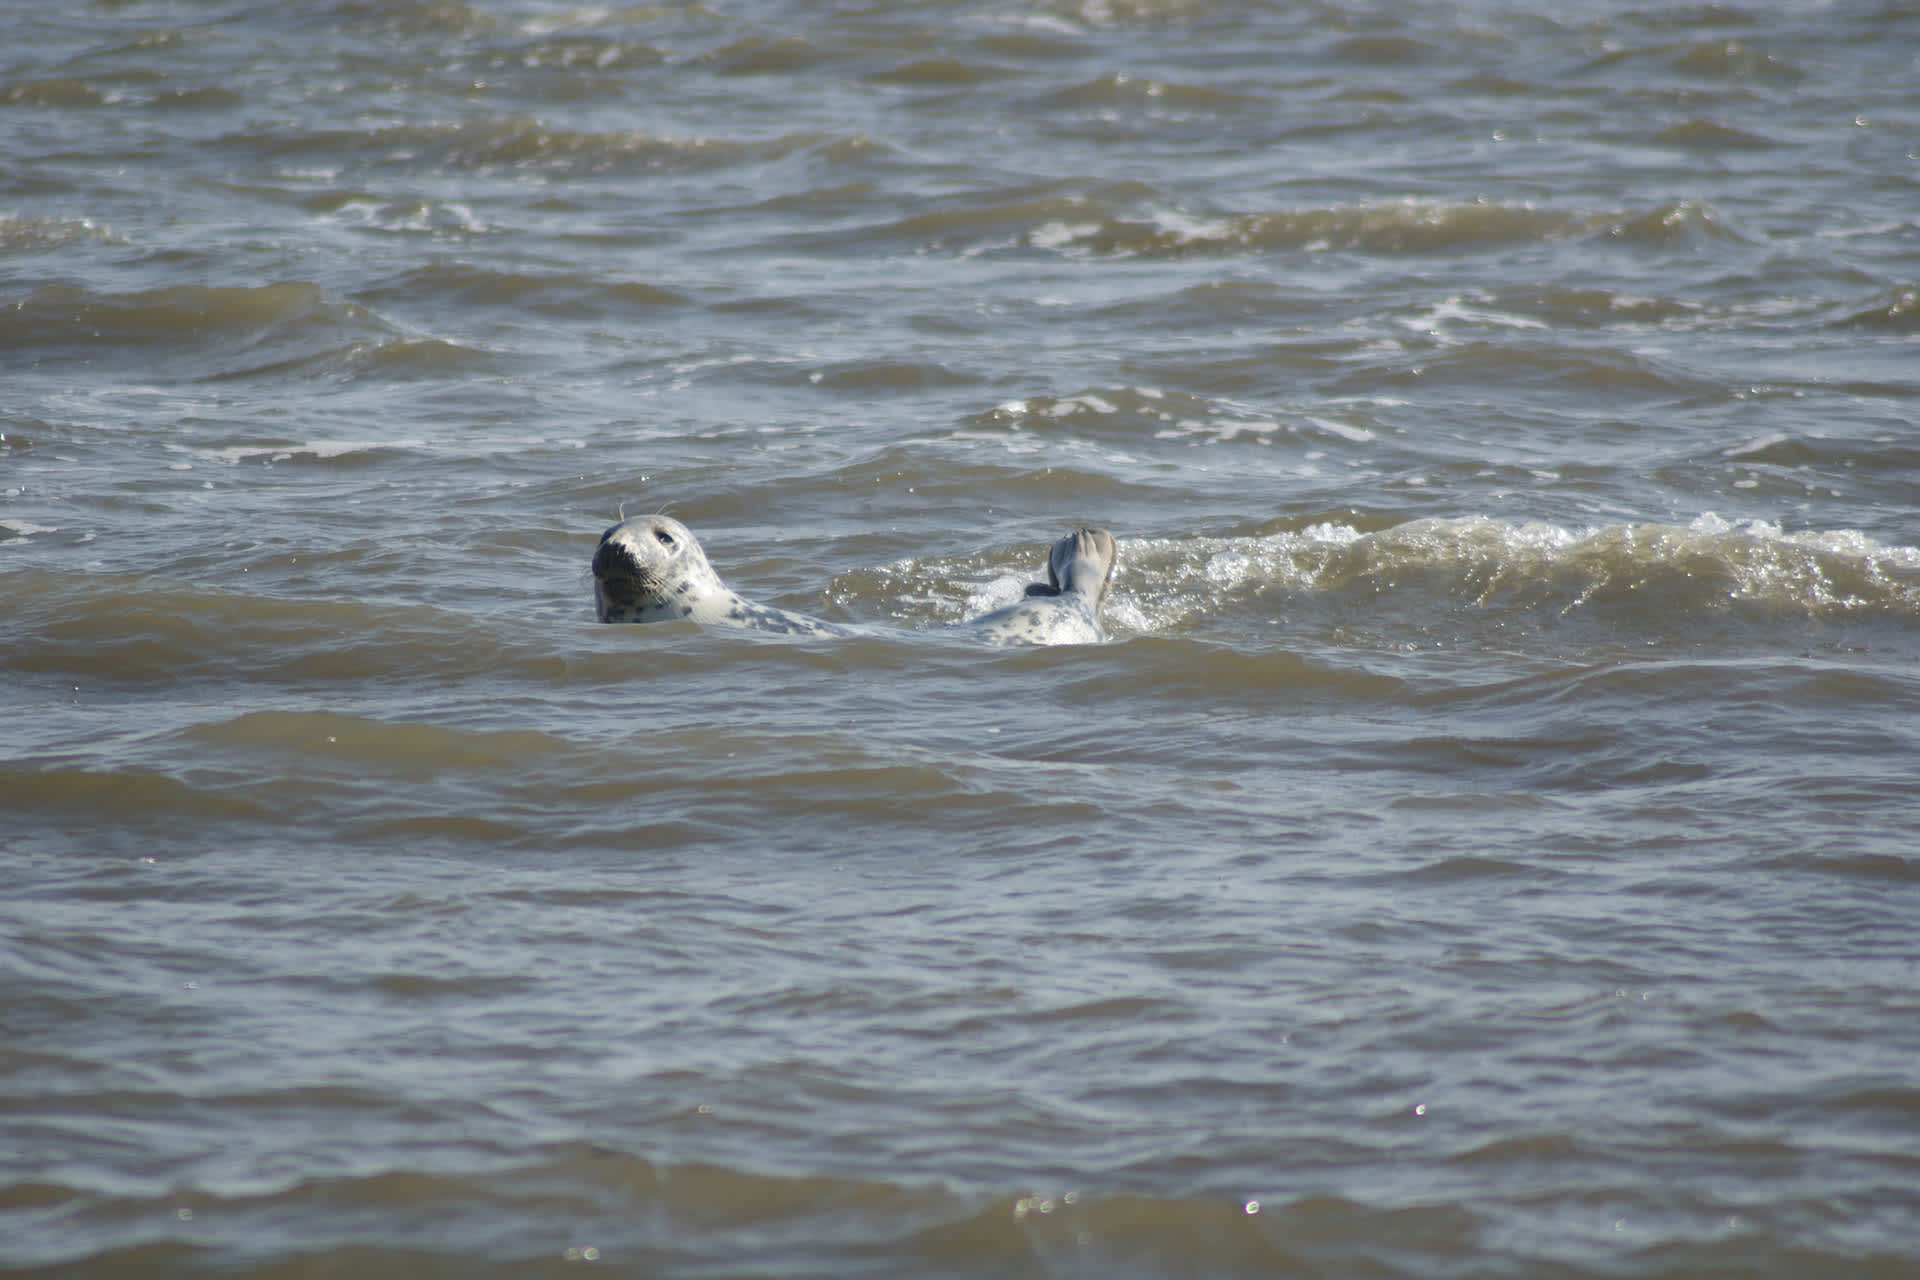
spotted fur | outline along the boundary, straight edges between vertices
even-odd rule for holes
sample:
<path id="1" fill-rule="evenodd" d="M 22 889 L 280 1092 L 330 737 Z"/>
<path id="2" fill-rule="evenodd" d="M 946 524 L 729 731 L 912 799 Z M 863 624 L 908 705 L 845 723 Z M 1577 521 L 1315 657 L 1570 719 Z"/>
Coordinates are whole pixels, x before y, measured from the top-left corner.
<path id="1" fill-rule="evenodd" d="M 1029 586 L 1024 600 L 973 620 L 965 625 L 982 638 L 1000 644 L 1081 644 L 1102 642 L 1107 638 L 1099 617 L 1118 560 L 1115 539 L 1104 529 L 1082 528 L 1052 544 L 1048 564 L 1049 583 Z"/>

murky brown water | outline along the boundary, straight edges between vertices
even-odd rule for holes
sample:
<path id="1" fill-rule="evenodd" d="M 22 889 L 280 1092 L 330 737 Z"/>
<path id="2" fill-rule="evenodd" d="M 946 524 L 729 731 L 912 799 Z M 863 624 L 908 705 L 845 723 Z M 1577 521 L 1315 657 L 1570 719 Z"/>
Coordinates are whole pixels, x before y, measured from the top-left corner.
<path id="1" fill-rule="evenodd" d="M 584 1265 L 662 1276 L 1902 1276 L 1920 1267 L 1920 682 L 1919 11 L 1910 5 L 1124 4 L 129 3 L 15 7 L 0 81 L 0 1267 L 22 1275 L 520 1276 Z M 742 593 L 875 632 L 819 641 L 593 622 L 587 559 L 619 511 L 671 510 Z M 1091 520 L 1121 539 L 1108 646 L 990 651 L 940 628 L 1015 597 L 1058 534 Z"/>

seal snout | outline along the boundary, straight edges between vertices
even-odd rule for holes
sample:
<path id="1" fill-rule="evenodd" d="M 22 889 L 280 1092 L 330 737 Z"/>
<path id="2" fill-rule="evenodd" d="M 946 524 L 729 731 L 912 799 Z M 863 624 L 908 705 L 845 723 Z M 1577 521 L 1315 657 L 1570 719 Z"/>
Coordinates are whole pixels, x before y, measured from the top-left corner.
<path id="1" fill-rule="evenodd" d="M 604 578 L 611 576 L 636 576 L 638 568 L 630 548 L 615 540 L 611 531 L 601 540 L 593 558 L 591 567 L 595 577 Z"/>
<path id="2" fill-rule="evenodd" d="M 652 593 L 649 569 L 635 552 L 634 547 L 623 526 L 615 526 L 603 535 L 591 562 L 591 571 L 595 580 L 596 607 L 602 621 L 631 621 L 634 613 L 645 608 Z"/>

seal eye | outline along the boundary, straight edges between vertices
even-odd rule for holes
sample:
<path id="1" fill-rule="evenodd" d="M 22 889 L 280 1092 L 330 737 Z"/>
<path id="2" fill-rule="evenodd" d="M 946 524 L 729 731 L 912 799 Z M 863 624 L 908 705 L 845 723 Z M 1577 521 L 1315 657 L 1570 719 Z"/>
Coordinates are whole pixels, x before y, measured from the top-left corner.
<path id="1" fill-rule="evenodd" d="M 663 530 L 655 529 L 653 534 L 661 544 L 667 547 L 671 547 L 675 545 L 673 537 L 668 533 Z"/>

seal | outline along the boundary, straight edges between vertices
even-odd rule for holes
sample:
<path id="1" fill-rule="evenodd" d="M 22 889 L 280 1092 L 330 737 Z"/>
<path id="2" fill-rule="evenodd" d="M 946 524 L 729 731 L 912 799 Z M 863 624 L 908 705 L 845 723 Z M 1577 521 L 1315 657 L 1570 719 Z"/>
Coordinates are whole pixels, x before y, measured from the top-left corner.
<path id="1" fill-rule="evenodd" d="M 1023 600 L 972 620 L 965 626 L 986 640 L 1002 644 L 1080 644 L 1105 642 L 1107 636 L 1099 619 L 1117 562 L 1117 542 L 1108 530 L 1083 527 L 1055 542 L 1048 553 L 1048 584 L 1030 584 Z"/>
<path id="2" fill-rule="evenodd" d="M 726 586 L 710 564 L 701 546 L 684 524 L 661 514 L 625 520 L 603 532 L 592 562 L 598 618 L 605 623 L 641 623 L 685 619 L 706 625 L 723 625 L 801 636 L 843 636 L 857 634 L 849 629 L 746 600 Z"/>
<path id="3" fill-rule="evenodd" d="M 686 619 L 703 625 L 736 627 L 795 636 L 852 636 L 871 633 L 861 628 L 841 626 L 748 600 L 731 590 L 712 567 L 696 538 L 682 522 L 660 514 L 624 520 L 603 532 L 592 561 L 597 615 L 603 623 L 643 623 Z M 1098 619 L 1117 561 L 1117 546 L 1111 534 L 1103 529 L 1082 528 L 1054 543 L 1048 557 L 1048 583 L 1029 585 L 1025 599 L 962 624 L 967 632 L 990 643 L 1036 645 L 1103 642 L 1107 636 Z"/>

